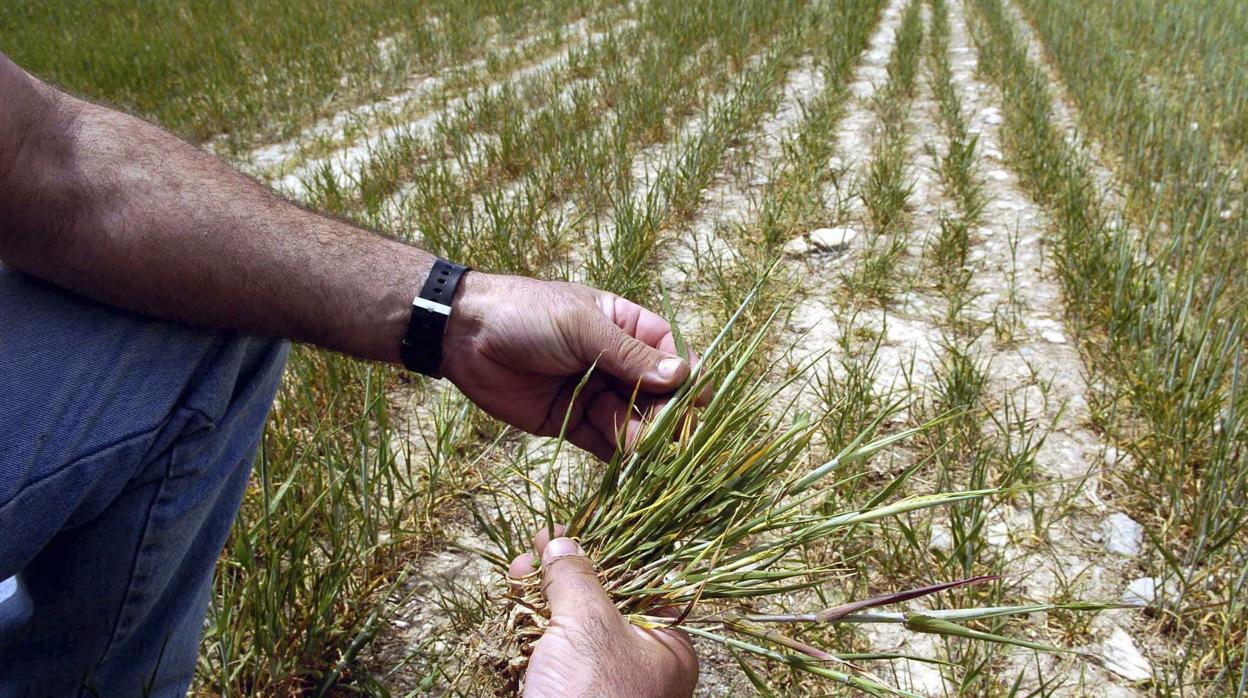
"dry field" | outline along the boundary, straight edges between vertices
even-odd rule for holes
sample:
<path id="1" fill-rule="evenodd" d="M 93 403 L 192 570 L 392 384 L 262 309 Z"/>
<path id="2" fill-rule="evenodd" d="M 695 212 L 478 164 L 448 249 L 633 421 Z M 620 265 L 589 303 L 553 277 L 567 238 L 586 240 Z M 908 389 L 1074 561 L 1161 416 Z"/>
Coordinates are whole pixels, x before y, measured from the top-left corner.
<path id="1" fill-rule="evenodd" d="M 1240 0 L 810 0 L 558 0 L 528 4 L 477 0 L 463 3 L 362 3 L 355 17 L 318 2 L 320 35 L 275 2 L 258 2 L 252 34 L 205 34 L 228 62 L 185 67 L 183 80 L 132 77 L 126 13 L 107 21 L 115 57 L 62 64 L 22 27 L 62 21 L 22 2 L 0 13 L 0 48 L 35 71 L 163 121 L 303 204 L 374 227 L 476 268 L 580 281 L 668 310 L 693 348 L 747 339 L 749 347 L 726 350 L 733 402 L 698 423 L 721 442 L 759 448 L 797 478 L 872 441 L 871 453 L 841 458 L 797 510 L 823 534 L 789 539 L 760 525 L 723 554 L 787 546 L 774 566 L 790 576 L 769 595 L 733 600 L 733 592 L 766 582 L 745 575 L 708 584 L 707 608 L 787 615 L 982 574 L 1001 578 L 879 608 L 877 620 L 788 626 L 797 644 L 753 634 L 750 647 L 724 645 L 728 625 L 703 618 L 696 640 L 704 663 L 699 695 L 854 695 L 860 692 L 929 696 L 1228 696 L 1248 693 L 1248 399 L 1241 370 L 1247 327 L 1248 6 Z M 312 349 L 297 349 L 271 420 L 250 493 L 220 564 L 196 689 L 197 695 L 489 695 L 493 685 L 481 658 L 510 607 L 498 562 L 520 551 L 549 509 L 569 515 L 603 482 L 605 465 L 555 443 L 500 428 L 447 385 Z M 167 12 L 173 36 L 215 19 Z M 958 616 L 953 610 L 1010 607 L 1030 613 Z M 828 650 L 842 661 L 801 654 L 801 642 Z M 763 481 L 752 496 L 765 504 L 774 493 Z"/>

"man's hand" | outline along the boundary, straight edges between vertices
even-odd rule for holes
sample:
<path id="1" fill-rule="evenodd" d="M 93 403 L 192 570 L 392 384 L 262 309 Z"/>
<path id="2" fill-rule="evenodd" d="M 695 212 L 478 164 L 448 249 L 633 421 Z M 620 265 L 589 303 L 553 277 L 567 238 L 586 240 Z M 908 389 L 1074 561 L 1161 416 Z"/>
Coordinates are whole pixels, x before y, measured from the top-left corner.
<path id="1" fill-rule="evenodd" d="M 605 460 L 637 438 L 645 411 L 656 407 L 690 375 L 691 366 L 678 356 L 671 328 L 665 319 L 625 299 L 577 284 L 544 282 L 526 278 L 469 272 L 460 284 L 444 341 L 443 373 L 472 400 L 495 417 L 531 433 L 548 436 L 559 434 L 575 388 L 596 360 L 595 372 L 573 405 L 567 427 L 568 440 Z M 632 414 L 627 407 L 637 384 L 641 384 Z"/>
<path id="2" fill-rule="evenodd" d="M 536 644 L 527 669 L 524 693 L 525 698 L 564 698 L 586 696 L 601 698 L 684 698 L 692 694 L 698 678 L 698 660 L 687 635 L 676 630 L 646 630 L 629 624 L 618 612 L 598 580 L 590 560 L 572 538 L 557 538 L 548 542 L 545 530 L 535 540 L 543 574 L 542 587 L 552 613 L 550 625 Z M 512 578 L 521 578 L 534 573 L 534 554 L 524 554 L 513 560 L 508 571 Z"/>

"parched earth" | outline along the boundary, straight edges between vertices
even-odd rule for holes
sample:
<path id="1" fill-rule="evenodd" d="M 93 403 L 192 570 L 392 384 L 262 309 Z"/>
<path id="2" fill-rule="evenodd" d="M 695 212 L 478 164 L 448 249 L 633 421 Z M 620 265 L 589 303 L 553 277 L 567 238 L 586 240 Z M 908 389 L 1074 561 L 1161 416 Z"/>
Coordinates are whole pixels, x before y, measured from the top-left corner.
<path id="1" fill-rule="evenodd" d="M 1093 429 L 1089 405 L 1098 379 L 1086 366 L 1068 315 L 1046 238 L 1050 226 L 1042 209 L 1028 196 L 1002 156 L 1002 113 L 1012 107 L 977 72 L 977 54 L 963 4 L 950 1 L 950 59 L 954 83 L 976 144 L 973 172 L 982 185 L 985 207 L 971 233 L 968 246 L 969 302 L 955 313 L 927 277 L 928 254 L 943 213 L 954 207 L 937 174 L 939 156 L 946 145 L 928 71 L 921 71 L 908 118 L 905 179 L 910 185 L 900 267 L 902 283 L 892 302 L 849 310 L 845 279 L 866 253 L 869 223 L 860 192 L 880 126 L 875 101 L 888 76 L 887 67 L 906 0 L 889 1 L 851 77 L 846 108 L 828 137 L 836 143 L 833 183 L 824 190 L 827 211 L 839 212 L 818 235 L 803 236 L 786 247 L 779 274 L 801 280 L 778 345 L 795 345 L 783 358 L 795 366 L 825 351 L 832 354 L 814 370 L 838 374 L 840 353 L 858 351 L 867 336 L 879 339 L 874 377 L 881 395 L 910 390 L 919 406 L 936 394 L 952 316 L 982 329 L 968 345 L 986 377 L 985 438 L 1002 438 L 1000 426 L 1025 415 L 1015 436 L 1033 439 L 1036 477 L 1050 484 L 1025 504 L 1014 498 L 992 505 L 984 538 L 1010 577 L 1012 596 L 1037 604 L 1067 598 L 1149 602 L 1148 579 L 1138 579 L 1143 532 L 1100 487 L 1108 470 L 1132 465 Z M 666 286 L 694 298 L 706 293 L 695 267 L 709 255 L 730 260 L 740 252 L 725 231 L 752 220 L 782 157 L 786 140 L 802 123 L 805 105 L 825 87 L 825 78 L 814 60 L 802 59 L 788 72 L 778 104 L 743 143 L 735 144 L 691 219 L 671 227 L 657 254 Z M 396 695 L 442 686 L 440 680 L 425 684 L 428 662 L 412 659 L 445 657 L 454 650 L 441 607 L 450 586 L 474 593 L 498 580 L 489 565 L 466 549 L 486 545 L 462 511 L 442 525 L 443 548 L 413 561 L 390 625 L 373 645 L 374 662 L 403 665 L 385 678 Z M 429 105 L 448 76 L 414 76 L 409 90 L 317 124 L 299 139 L 259 149 L 243 157 L 245 167 L 295 198 L 302 197 L 301 178 L 320 168 L 347 179 L 390 134 L 429 130 L 472 93 Z M 1024 688 L 1036 688 L 1040 676 L 1066 680 L 1052 695 L 1143 696 L 1134 686 L 1151 677 L 1150 654 L 1168 651 L 1162 640 L 1139 631 L 1134 608 L 1097 613 L 1073 655 L 1049 655 L 1020 650 L 1003 653 L 1010 672 L 1021 675 Z M 871 672 L 899 687 L 933 697 L 958 691 L 949 674 L 930 664 L 896 659 L 870 665 Z M 753 690 L 724 651 L 700 644 L 705 668 L 700 695 L 742 695 Z M 525 61 L 506 79 L 517 83 L 558 66 L 571 48 L 602 39 L 584 21 L 566 29 L 566 47 Z M 940 641 L 890 629 L 868 633 L 875 650 L 939 656 Z M 441 388 L 394 394 L 393 399 L 407 413 L 407 438 L 417 441 Z M 643 149 L 632 162 L 635 177 L 648 186 L 665 145 Z M 682 303 L 677 318 L 682 325 L 704 329 L 709 322 L 696 304 Z M 1076 110 L 1059 99 L 1054 116 L 1074 140 Z M 928 529 L 930 550 L 949 550 L 949 533 L 938 520 Z M 904 446 L 882 458 L 897 468 L 919 456 Z M 681 126 L 679 134 L 697 133 L 707 115 L 698 113 Z M 1114 189 L 1113 171 L 1100 165 L 1094 173 L 1106 190 Z M 817 397 L 800 391 L 789 396 L 800 404 L 817 404 Z M 1074 141 L 1096 159 L 1097 144 Z M 522 46 L 497 47 L 500 53 L 522 53 Z M 623 12 L 618 25 L 634 21 Z M 473 90 L 499 89 L 494 82 Z"/>

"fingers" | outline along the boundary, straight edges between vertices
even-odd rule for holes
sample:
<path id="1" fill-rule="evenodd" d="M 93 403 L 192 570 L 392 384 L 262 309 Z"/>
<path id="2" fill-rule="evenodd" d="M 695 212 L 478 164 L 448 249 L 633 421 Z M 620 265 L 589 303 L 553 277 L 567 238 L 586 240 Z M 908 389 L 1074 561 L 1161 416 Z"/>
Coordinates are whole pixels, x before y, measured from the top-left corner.
<path id="1" fill-rule="evenodd" d="M 533 542 L 536 552 L 526 552 L 519 555 L 511 561 L 508 570 L 508 575 L 513 578 L 519 579 L 535 573 L 537 569 L 537 562 L 542 552 L 545 548 L 551 537 L 547 530 L 543 526 L 535 536 Z M 562 537 L 566 531 L 566 527 L 561 524 L 554 524 L 554 538 Z"/>
<path id="2" fill-rule="evenodd" d="M 630 447 L 640 433 L 642 426 L 641 414 L 629 409 L 628 403 L 612 391 L 607 391 L 600 394 L 588 410 L 588 419 L 596 430 L 616 448 L 622 449 Z"/>
<path id="3" fill-rule="evenodd" d="M 656 348 L 666 356 L 679 356 L 673 331 L 670 322 L 659 315 L 626 299 L 614 296 L 606 296 L 601 303 L 608 318 L 624 332 L 650 347 Z M 695 406 L 706 406 L 713 396 L 713 389 L 708 385 L 703 388 L 695 398 Z M 687 349 L 687 362 L 684 366 L 692 371 L 697 371 L 701 359 L 697 353 Z M 690 373 L 684 372 L 681 377 L 671 389 L 673 390 L 686 380 Z"/>
<path id="4" fill-rule="evenodd" d="M 605 371 L 627 385 L 640 384 L 643 391 L 658 394 L 669 393 L 678 388 L 689 376 L 689 364 L 676 355 L 669 326 L 666 321 L 630 302 L 604 293 L 598 302 L 603 314 L 595 314 L 579 327 L 578 352 L 583 360 L 591 361 L 596 360 Z M 660 331 L 660 326 L 667 329 L 665 334 Z"/>
<path id="5" fill-rule="evenodd" d="M 609 462 L 615 454 L 617 448 L 614 442 L 609 440 L 590 422 L 586 421 L 568 432 L 567 439 L 577 447 L 591 454 L 603 462 Z"/>
<path id="6" fill-rule="evenodd" d="M 593 619 L 614 628 L 622 628 L 625 622 L 612 603 L 609 596 L 600 583 L 591 562 L 574 539 L 556 538 L 544 546 L 541 554 L 543 577 L 543 591 L 553 615 L 581 619 Z"/>
<path id="7" fill-rule="evenodd" d="M 550 434 L 558 434 L 570 403 L 572 411 L 566 436 L 571 443 L 605 461 L 611 460 L 617 449 L 630 446 L 641 432 L 643 416 L 647 416 L 656 400 L 644 394 L 640 395 L 633 410 L 629 410 L 629 402 L 615 390 L 623 388 L 604 375 L 592 376 L 573 404 L 571 397 L 576 387 L 569 383 L 557 399 L 549 422 L 541 431 Z"/>
<path id="8" fill-rule="evenodd" d="M 669 695 L 691 696 L 696 688 L 699 675 L 699 664 L 696 652 L 688 635 L 681 631 L 671 629 L 647 630 L 632 626 L 634 633 L 642 642 L 647 644 L 660 658 L 658 664 L 669 667 L 670 674 L 669 685 Z"/>
<path id="9" fill-rule="evenodd" d="M 521 580 L 532 575 L 536 572 L 537 568 L 536 562 L 537 558 L 535 554 L 530 552 L 525 552 L 513 559 L 509 565 L 507 575 L 510 580 Z M 511 593 L 518 594 L 522 593 L 524 585 L 517 581 L 512 581 L 510 584 Z"/>
<path id="10" fill-rule="evenodd" d="M 592 377 L 576 400 L 566 434 L 568 441 L 604 461 L 610 461 L 618 450 L 632 448 L 643 433 L 645 422 L 668 404 L 670 398 L 638 394 L 634 403 L 631 393 L 625 396 L 615 391 L 624 387 L 618 385 L 613 388 L 602 375 Z M 560 418 L 559 424 L 552 422 L 546 426 L 543 433 L 556 434 L 562 425 L 562 416 L 568 408 L 557 408 L 571 401 L 573 386 L 568 386 L 566 397 L 560 398 L 551 414 Z"/>
<path id="11" fill-rule="evenodd" d="M 508 568 L 508 577 L 514 580 L 520 580 L 536 573 L 537 569 L 537 562 L 551 537 L 550 533 L 543 526 L 535 536 L 533 542 L 536 552 L 526 552 L 519 555 L 512 560 Z M 566 526 L 559 524 L 553 524 L 553 531 L 556 538 L 563 537 L 566 531 Z M 512 593 L 519 593 L 522 585 L 512 583 Z"/>
<path id="12" fill-rule="evenodd" d="M 551 539 L 551 536 L 546 528 L 543 526 L 534 537 L 533 544 L 539 558 L 543 553 L 547 544 Z M 554 538 L 563 538 L 566 532 L 566 526 L 559 524 L 553 524 Z"/>

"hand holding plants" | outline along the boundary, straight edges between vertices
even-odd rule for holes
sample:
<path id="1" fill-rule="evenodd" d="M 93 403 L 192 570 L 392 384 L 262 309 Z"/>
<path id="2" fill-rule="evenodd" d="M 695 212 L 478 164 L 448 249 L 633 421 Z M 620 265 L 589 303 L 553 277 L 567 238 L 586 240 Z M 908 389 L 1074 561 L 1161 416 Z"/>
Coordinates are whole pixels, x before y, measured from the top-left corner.
<path id="1" fill-rule="evenodd" d="M 536 435 L 558 436 L 567 416 L 567 440 L 607 461 L 617 449 L 630 443 L 638 435 L 645 412 L 661 403 L 690 376 L 690 364 L 679 356 L 670 323 L 654 313 L 621 297 L 577 284 L 546 282 L 527 278 L 470 272 L 464 279 L 454 301 L 451 320 L 445 335 L 443 373 L 468 397 L 494 417 Z M 596 362 L 598 366 L 572 405 L 573 394 L 586 372 Z M 628 404 L 639 384 L 633 411 Z"/>
<path id="2" fill-rule="evenodd" d="M 542 590 L 551 610 L 550 624 L 534 646 L 525 681 L 524 698 L 550 698 L 572 696 L 684 698 L 691 695 L 698 679 L 698 662 L 688 635 L 677 630 L 661 629 L 647 630 L 628 623 L 613 604 L 600 583 L 591 562 L 577 542 L 567 537 L 549 540 L 545 529 L 533 541 L 542 562 Z M 524 553 L 511 562 L 508 574 L 515 579 L 535 574 L 533 553 Z"/>

